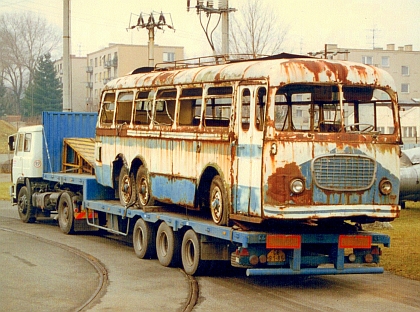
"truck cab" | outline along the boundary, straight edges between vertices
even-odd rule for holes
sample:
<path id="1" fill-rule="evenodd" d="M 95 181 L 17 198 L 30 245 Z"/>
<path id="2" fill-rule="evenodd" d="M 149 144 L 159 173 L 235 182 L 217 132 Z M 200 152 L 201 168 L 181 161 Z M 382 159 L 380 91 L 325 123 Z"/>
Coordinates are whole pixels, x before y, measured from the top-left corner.
<path id="1" fill-rule="evenodd" d="M 15 189 L 15 185 L 24 184 L 25 178 L 41 178 L 43 173 L 43 146 L 42 142 L 43 130 L 43 125 L 35 125 L 37 126 L 21 127 L 16 134 L 9 136 L 8 142 L 9 150 L 13 152 L 12 177 L 13 185 L 11 186 L 10 193 L 13 203 L 17 202 L 16 192 L 20 191 Z"/>

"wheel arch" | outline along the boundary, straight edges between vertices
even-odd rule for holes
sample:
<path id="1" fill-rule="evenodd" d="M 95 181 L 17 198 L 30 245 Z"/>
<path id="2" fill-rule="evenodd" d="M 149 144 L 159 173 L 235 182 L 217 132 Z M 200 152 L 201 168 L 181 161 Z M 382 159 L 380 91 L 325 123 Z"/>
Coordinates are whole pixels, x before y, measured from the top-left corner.
<path id="1" fill-rule="evenodd" d="M 198 184 L 198 196 L 199 204 L 201 207 L 204 203 L 204 207 L 208 207 L 208 203 L 202 201 L 208 201 L 208 196 L 210 188 L 213 178 L 217 175 L 219 175 L 223 181 L 226 193 L 229 200 L 229 207 L 231 206 L 230 199 L 230 190 L 226 181 L 226 178 L 221 168 L 217 164 L 213 163 L 209 163 L 201 172 Z"/>

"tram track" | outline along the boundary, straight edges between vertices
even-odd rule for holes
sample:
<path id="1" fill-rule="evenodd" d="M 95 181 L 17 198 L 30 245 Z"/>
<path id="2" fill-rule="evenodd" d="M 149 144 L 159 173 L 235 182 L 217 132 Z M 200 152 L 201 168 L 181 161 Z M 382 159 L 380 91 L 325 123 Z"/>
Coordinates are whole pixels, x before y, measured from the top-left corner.
<path id="1" fill-rule="evenodd" d="M 108 281 L 108 272 L 105 266 L 96 258 L 91 255 L 84 252 L 80 250 L 61 243 L 38 236 L 17 230 L 12 229 L 3 227 L 0 227 L 0 230 L 20 235 L 48 244 L 48 245 L 57 247 L 69 252 L 70 252 L 86 261 L 94 268 L 98 275 L 98 284 L 96 288 L 93 292 L 91 296 L 83 303 L 77 307 L 76 307 L 74 311 L 83 311 L 87 308 L 92 307 L 98 299 L 102 297 L 105 294 Z"/>

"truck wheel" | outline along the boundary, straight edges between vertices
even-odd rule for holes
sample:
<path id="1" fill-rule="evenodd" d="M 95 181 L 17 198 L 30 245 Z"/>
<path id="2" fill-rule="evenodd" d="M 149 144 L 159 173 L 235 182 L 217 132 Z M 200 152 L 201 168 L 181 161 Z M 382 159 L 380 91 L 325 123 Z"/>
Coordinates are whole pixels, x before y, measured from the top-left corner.
<path id="1" fill-rule="evenodd" d="M 151 188 L 149 180 L 149 177 L 147 169 L 143 166 L 140 166 L 140 167 L 137 172 L 136 177 L 136 187 L 138 199 L 139 207 L 143 207 L 155 204 L 152 198 Z"/>
<path id="2" fill-rule="evenodd" d="M 213 179 L 211 184 L 210 191 L 210 195 L 209 199 L 211 215 L 214 222 L 219 225 L 227 225 L 228 219 L 228 204 L 227 197 L 224 185 L 222 178 L 217 174 Z"/>
<path id="3" fill-rule="evenodd" d="M 182 241 L 181 250 L 181 254 L 182 264 L 185 272 L 190 275 L 202 275 L 207 268 L 207 261 L 200 260 L 201 256 L 200 236 L 191 229 L 185 233 Z"/>
<path id="4" fill-rule="evenodd" d="M 31 196 L 30 196 L 28 188 L 24 186 L 19 190 L 17 203 L 18 205 L 18 211 L 20 219 L 25 223 L 31 223 L 35 222 L 36 218 L 35 215 L 35 208 L 32 206 L 31 201 Z"/>
<path id="5" fill-rule="evenodd" d="M 156 254 L 156 249 L 155 245 L 156 233 L 155 228 L 149 223 L 140 218 L 135 224 L 133 232 L 133 244 L 135 253 L 137 257 L 141 259 L 148 258 L 154 258 Z"/>
<path id="6" fill-rule="evenodd" d="M 74 232 L 74 211 L 72 202 L 70 194 L 67 192 L 63 192 L 61 196 L 60 197 L 58 207 L 58 219 L 60 228 L 62 232 L 66 234 L 70 234 Z"/>
<path id="7" fill-rule="evenodd" d="M 156 251 L 158 259 L 161 265 L 168 267 L 169 266 L 176 266 L 179 261 L 179 237 L 177 233 L 174 233 L 173 229 L 166 224 L 166 222 L 162 222 L 159 227 L 157 232 L 156 239 Z"/>
<path id="8" fill-rule="evenodd" d="M 134 178 L 132 174 L 131 176 L 128 169 L 125 165 L 121 169 L 119 176 L 118 190 L 118 194 L 119 196 L 121 205 L 126 206 L 127 206 L 135 202 L 136 193 L 135 191 L 134 182 Z"/>

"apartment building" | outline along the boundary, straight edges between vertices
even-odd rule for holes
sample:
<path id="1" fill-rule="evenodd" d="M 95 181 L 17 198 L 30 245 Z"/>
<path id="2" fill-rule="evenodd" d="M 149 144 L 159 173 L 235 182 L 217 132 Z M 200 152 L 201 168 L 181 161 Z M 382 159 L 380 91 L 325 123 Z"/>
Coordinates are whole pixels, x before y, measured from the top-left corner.
<path id="1" fill-rule="evenodd" d="M 71 99 L 72 111 L 91 111 L 91 107 L 87 106 L 86 99 L 86 86 L 85 88 L 86 75 L 85 71 L 86 67 L 86 57 L 76 57 L 75 55 L 71 55 L 70 59 L 71 59 L 72 74 L 71 83 Z M 61 83 L 63 83 L 63 58 L 55 61 L 54 66 L 57 73 L 57 76 Z"/>
<path id="2" fill-rule="evenodd" d="M 84 72 L 85 76 L 84 80 L 86 89 L 84 93 L 85 95 L 85 106 L 91 108 L 91 111 L 97 111 L 101 92 L 105 84 L 112 79 L 125 75 L 140 67 L 148 67 L 148 45 L 142 45 L 110 44 L 105 48 L 88 54 L 86 60 Z M 176 46 L 162 46 L 154 45 L 154 62 L 155 64 L 179 60 L 184 58 L 184 48 Z"/>
<path id="3" fill-rule="evenodd" d="M 388 44 L 385 48 L 363 49 L 340 48 L 335 44 L 327 44 L 322 51 L 312 54 L 322 57 L 327 57 L 331 59 L 346 60 L 373 65 L 383 69 L 392 75 L 395 82 L 398 94 L 400 109 L 401 124 L 403 140 L 404 144 L 420 143 L 420 51 L 414 51 L 412 45 L 399 46 L 397 47 L 393 44 Z M 386 115 L 380 119 L 383 123 L 378 127 L 387 133 L 390 133 L 386 131 L 393 131 L 393 125 L 386 124 L 387 120 Z"/>

